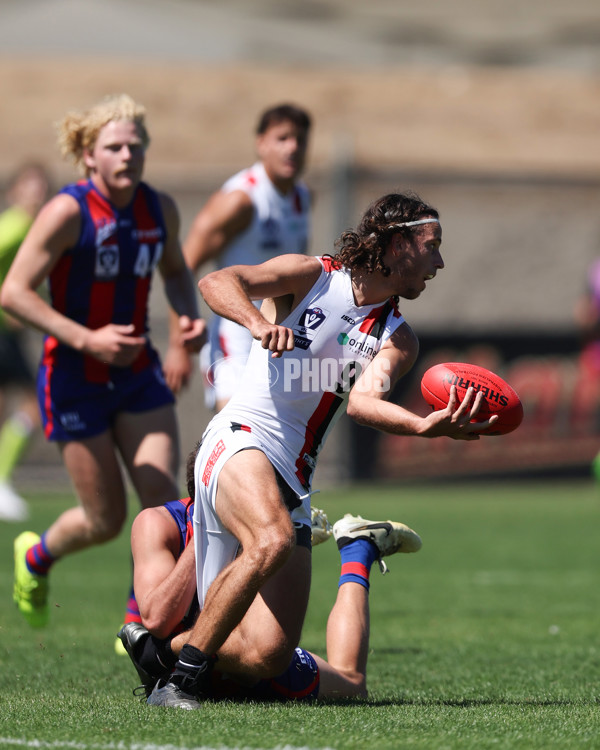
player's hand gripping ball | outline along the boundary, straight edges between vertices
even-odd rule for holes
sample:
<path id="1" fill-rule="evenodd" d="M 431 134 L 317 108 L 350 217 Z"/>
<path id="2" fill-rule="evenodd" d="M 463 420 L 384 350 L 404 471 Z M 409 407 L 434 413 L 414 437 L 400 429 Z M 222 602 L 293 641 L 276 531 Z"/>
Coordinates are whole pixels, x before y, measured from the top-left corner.
<path id="1" fill-rule="evenodd" d="M 472 364 L 451 362 L 436 365 L 428 369 L 424 374 L 421 381 L 421 392 L 426 402 L 436 410 L 444 409 L 448 404 L 451 386 L 456 385 L 459 402 L 463 399 L 468 388 L 472 386 L 477 391 L 481 391 L 484 397 L 478 413 L 473 421 L 478 422 L 487 420 L 491 416 L 497 413 L 498 419 L 493 425 L 479 433 L 483 435 L 500 435 L 510 433 L 520 425 L 523 418 L 523 408 L 520 398 L 513 388 L 499 376 L 483 367 Z"/>

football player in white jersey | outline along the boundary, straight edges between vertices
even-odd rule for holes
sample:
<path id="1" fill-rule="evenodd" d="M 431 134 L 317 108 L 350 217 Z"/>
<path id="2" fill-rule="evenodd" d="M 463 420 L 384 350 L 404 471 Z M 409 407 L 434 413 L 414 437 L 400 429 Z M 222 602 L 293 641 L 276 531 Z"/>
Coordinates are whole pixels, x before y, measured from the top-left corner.
<path id="1" fill-rule="evenodd" d="M 438 212 L 415 195 L 392 193 L 377 200 L 367 210 L 356 230 L 342 233 L 334 257 L 286 255 L 257 266 L 237 265 L 209 274 L 198 283 L 205 300 L 214 312 L 248 328 L 255 342 L 243 377 L 244 384 L 206 429 L 196 461 L 194 531 L 198 595 L 201 610 L 168 682 L 148 701 L 156 705 L 178 706 L 200 699 L 209 692 L 209 675 L 217 658 L 229 670 L 226 645 L 251 607 L 254 627 L 244 634 L 245 655 L 255 673 L 267 678 L 282 672 L 289 663 L 300 637 L 309 595 L 311 566 L 310 545 L 302 542 L 301 528 L 310 529 L 311 480 L 318 453 L 331 426 L 343 410 L 360 423 L 392 434 L 474 440 L 498 417 L 475 423 L 483 395 L 470 388 L 461 402 L 453 386 L 447 407 L 422 417 L 388 400 L 396 382 L 412 368 L 418 353 L 418 340 L 398 309 L 399 298 L 417 299 L 444 266 L 440 250 L 442 231 Z M 358 568 L 359 558 L 344 560 Z M 252 301 L 266 300 L 259 311 Z M 232 672 L 244 667 L 234 663 Z"/>
<path id="2" fill-rule="evenodd" d="M 329 615 L 326 634 L 327 660 L 300 648 L 296 649 L 291 662 L 282 675 L 262 680 L 246 668 L 243 673 L 223 673 L 224 662 L 231 662 L 236 648 L 241 656 L 247 652 L 248 640 L 243 637 L 230 638 L 212 676 L 210 699 L 291 700 L 338 699 L 367 696 L 367 660 L 369 651 L 370 617 L 369 597 L 371 569 L 376 559 L 384 573 L 388 568 L 382 558 L 398 553 L 415 553 L 422 547 L 419 535 L 404 524 L 390 521 L 376 522 L 347 514 L 332 526 L 322 510 L 313 514 L 312 539 L 313 548 L 333 535 L 340 551 L 341 565 L 336 601 Z M 140 618 L 123 626 L 119 638 L 142 680 L 142 687 L 151 704 L 165 705 L 161 698 L 166 691 L 158 681 L 167 679 L 177 660 L 181 646 L 187 642 L 187 629 L 198 614 L 192 520 L 195 492 L 194 469 L 199 443 L 190 454 L 186 464 L 186 475 L 189 498 L 140 512 L 134 521 L 131 534 L 131 548 L 134 565 L 134 583 Z M 254 630 L 252 606 L 237 630 L 236 636 Z M 187 709 L 200 709 L 198 701 L 178 698 L 176 707 Z M 136 688 L 133 695 L 139 695 L 143 690 Z"/>
<path id="3" fill-rule="evenodd" d="M 268 108 L 260 117 L 256 129 L 256 151 L 259 159 L 254 165 L 235 174 L 210 198 L 193 222 L 184 246 L 184 255 L 189 266 L 195 272 L 212 260 L 221 268 L 239 264 L 255 265 L 285 253 L 306 253 L 310 234 L 310 195 L 307 187 L 299 178 L 304 168 L 311 124 L 310 115 L 298 106 L 284 104 Z M 209 340 L 201 355 L 206 405 L 218 412 L 232 395 L 243 371 L 253 339 L 247 329 L 221 316 L 215 316 L 211 322 Z M 168 384 L 177 393 L 189 380 L 194 365 L 184 348 L 177 346 L 176 329 L 172 329 L 172 342 L 165 358 L 164 368 Z"/>

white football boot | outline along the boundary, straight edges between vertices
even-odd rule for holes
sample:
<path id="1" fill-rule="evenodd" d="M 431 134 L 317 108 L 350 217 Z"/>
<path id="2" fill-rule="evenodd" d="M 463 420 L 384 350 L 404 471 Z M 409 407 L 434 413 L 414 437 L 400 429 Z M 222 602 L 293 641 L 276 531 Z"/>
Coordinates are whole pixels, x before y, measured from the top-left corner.
<path id="1" fill-rule="evenodd" d="M 402 523 L 390 521 L 372 521 L 364 519 L 360 516 L 355 516 L 347 514 L 333 525 L 333 535 L 340 549 L 350 542 L 362 538 L 373 542 L 379 551 L 378 561 L 382 574 L 388 572 L 388 568 L 382 558 L 396 553 L 411 553 L 416 552 L 422 547 L 422 541 L 417 533 Z"/>

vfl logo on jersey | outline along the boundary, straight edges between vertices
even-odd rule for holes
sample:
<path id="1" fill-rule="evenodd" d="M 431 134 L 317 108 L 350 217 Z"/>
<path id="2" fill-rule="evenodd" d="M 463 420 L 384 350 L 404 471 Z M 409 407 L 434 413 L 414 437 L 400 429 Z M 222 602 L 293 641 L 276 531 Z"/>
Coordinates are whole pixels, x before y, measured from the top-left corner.
<path id="1" fill-rule="evenodd" d="M 280 228 L 278 222 L 272 218 L 269 217 L 261 223 L 261 249 L 265 251 L 275 251 L 280 249 Z"/>
<path id="2" fill-rule="evenodd" d="M 296 346 L 302 349 L 307 350 L 317 334 L 317 330 L 325 320 L 329 312 L 319 307 L 314 307 L 305 309 L 294 329 L 294 342 Z"/>
<path id="3" fill-rule="evenodd" d="M 117 225 L 115 221 L 111 221 L 96 228 L 96 251 L 95 274 L 96 278 L 104 279 L 113 278 L 119 274 L 119 249 L 116 238 Z M 113 241 L 108 243 L 109 238 Z"/>
<path id="4" fill-rule="evenodd" d="M 96 252 L 96 262 L 95 273 L 96 277 L 105 279 L 117 276 L 119 272 L 119 249 L 117 244 L 97 247 Z"/>
<path id="5" fill-rule="evenodd" d="M 326 313 L 320 308 L 316 307 L 314 308 L 307 308 L 302 314 L 298 324 L 306 329 L 314 330 L 319 327 L 326 317 Z"/>

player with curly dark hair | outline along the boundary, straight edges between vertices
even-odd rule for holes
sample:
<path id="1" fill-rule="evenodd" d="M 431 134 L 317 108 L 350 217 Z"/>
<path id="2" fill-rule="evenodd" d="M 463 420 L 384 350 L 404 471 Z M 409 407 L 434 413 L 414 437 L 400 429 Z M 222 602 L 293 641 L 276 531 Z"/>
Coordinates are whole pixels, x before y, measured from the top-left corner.
<path id="1" fill-rule="evenodd" d="M 447 407 L 422 417 L 388 400 L 396 382 L 408 373 L 418 356 L 418 340 L 398 308 L 397 298 L 416 299 L 444 266 L 440 250 L 442 231 L 438 212 L 414 195 L 398 193 L 383 197 L 369 208 L 354 233 L 345 233 L 342 249 L 336 258 L 284 255 L 256 266 L 237 265 L 206 275 L 198 285 L 212 311 L 248 328 L 254 340 L 240 386 L 223 410 L 213 418 L 205 432 L 195 466 L 194 534 L 197 589 L 200 612 L 167 683 L 156 688 L 147 701 L 153 705 L 194 708 L 210 691 L 210 674 L 218 658 L 219 669 L 233 674 L 247 672 L 262 678 L 277 676 L 288 667 L 300 638 L 310 590 L 310 496 L 318 455 L 335 422 L 344 411 L 357 422 L 392 434 L 474 440 L 498 418 L 475 422 L 483 394 L 470 389 L 460 402 L 454 385 Z M 374 551 L 350 545 L 342 555 L 342 570 L 366 580 Z M 345 599 L 336 613 L 347 622 L 360 615 Z M 252 627 L 243 627 L 251 610 Z M 260 311 L 252 302 L 264 299 Z M 237 639 L 245 648 L 233 648 Z"/>
<path id="2" fill-rule="evenodd" d="M 356 229 L 344 231 L 336 242 L 337 252 L 334 257 L 336 262 L 351 269 L 362 269 L 368 273 L 379 271 L 386 277 L 390 274 L 390 270 L 383 260 L 391 237 L 395 232 L 409 238 L 421 225 L 421 220 L 426 217 L 425 223 L 431 223 L 431 219 L 439 219 L 439 214 L 436 209 L 424 202 L 414 193 L 397 194 L 391 192 L 370 205 Z"/>

